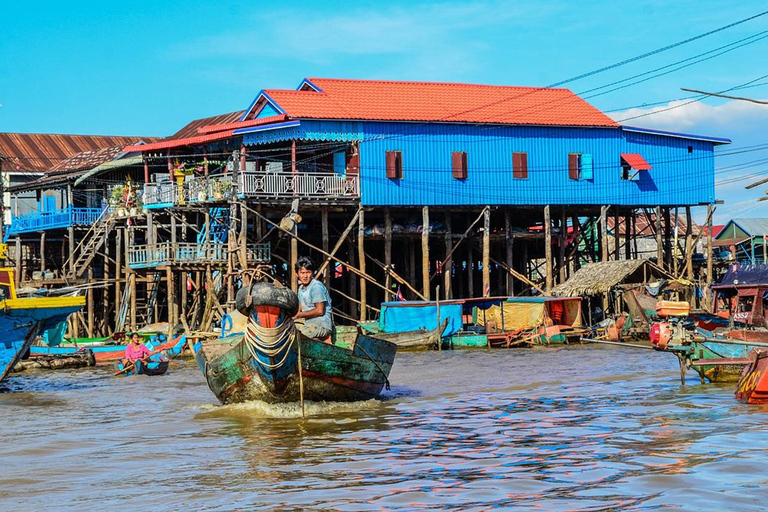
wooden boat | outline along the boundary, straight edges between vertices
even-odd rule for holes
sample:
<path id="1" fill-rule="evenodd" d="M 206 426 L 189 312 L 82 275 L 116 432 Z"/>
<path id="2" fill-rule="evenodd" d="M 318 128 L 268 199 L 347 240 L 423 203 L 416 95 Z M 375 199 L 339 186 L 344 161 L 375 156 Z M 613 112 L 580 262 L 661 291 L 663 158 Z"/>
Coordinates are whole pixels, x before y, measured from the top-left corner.
<path id="1" fill-rule="evenodd" d="M 8 268 L 0 268 L 0 342 L 0 382 L 6 377 L 13 367 L 27 351 L 38 334 L 48 329 L 54 328 L 59 323 L 66 320 L 70 314 L 80 310 L 85 304 L 85 297 L 39 297 L 17 298 L 13 270 Z"/>
<path id="2" fill-rule="evenodd" d="M 361 332 L 369 331 L 373 337 L 384 340 L 396 344 L 399 350 L 425 350 L 438 348 L 438 343 L 442 342 L 442 335 L 449 321 L 445 319 L 440 327 L 431 330 L 421 329 L 411 331 L 391 333 L 373 332 L 368 328 L 360 327 Z M 334 338 L 337 343 L 342 343 L 352 341 L 358 335 L 357 329 L 350 333 L 339 334 L 338 329 Z M 349 336 L 351 333 L 354 337 L 351 341 Z M 447 342 L 442 345 L 447 348 Z"/>
<path id="3" fill-rule="evenodd" d="M 118 375 L 147 375 L 151 376 L 162 375 L 167 372 L 169 365 L 169 360 L 163 357 L 154 359 L 154 355 L 149 361 L 145 362 L 140 360 L 127 368 L 123 365 L 122 361 L 117 363 Z"/>
<path id="4" fill-rule="evenodd" d="M 764 404 L 768 403 L 768 350 L 762 349 L 757 349 L 750 352 L 748 359 L 748 363 L 744 368 L 741 376 L 738 382 L 735 397 L 749 404 Z"/>
<path id="5" fill-rule="evenodd" d="M 81 349 L 81 351 L 75 354 L 59 356 L 58 355 L 42 356 L 19 360 L 11 370 L 15 373 L 33 369 L 48 370 L 53 370 L 77 368 L 95 366 L 96 363 L 94 353 L 89 349 Z"/>
<path id="6" fill-rule="evenodd" d="M 111 338 L 103 338 L 96 341 L 89 341 L 63 344 L 58 346 L 30 346 L 30 357 L 54 355 L 72 355 L 85 348 L 92 350 L 96 359 L 97 364 L 116 361 L 123 358 L 128 342 L 116 342 Z M 186 334 L 172 336 L 170 341 L 163 333 L 151 335 L 144 335 L 149 338 L 145 343 L 151 351 L 161 350 L 166 357 L 173 358 L 181 354 L 186 346 Z"/>
<path id="7" fill-rule="evenodd" d="M 349 347 L 306 337 L 293 325 L 292 317 L 299 308 L 295 293 L 260 282 L 248 289 L 240 289 L 237 297 L 238 309 L 249 316 L 245 334 L 194 343 L 195 358 L 211 389 L 221 403 L 226 404 L 255 400 L 277 403 L 295 402 L 300 399 L 301 383 L 306 400 L 352 401 L 376 398 L 388 383 L 388 378 L 397 350 L 397 344 L 358 332 Z"/>

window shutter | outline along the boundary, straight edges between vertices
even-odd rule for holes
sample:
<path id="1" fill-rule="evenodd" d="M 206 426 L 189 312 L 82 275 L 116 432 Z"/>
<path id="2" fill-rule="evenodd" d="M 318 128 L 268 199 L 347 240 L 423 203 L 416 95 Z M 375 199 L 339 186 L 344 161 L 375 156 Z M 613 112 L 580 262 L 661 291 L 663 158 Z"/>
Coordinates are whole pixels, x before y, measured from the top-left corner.
<path id="1" fill-rule="evenodd" d="M 581 154 L 581 179 L 588 180 L 593 180 L 593 171 L 592 154 Z"/>
<path id="2" fill-rule="evenodd" d="M 579 154 L 570 153 L 569 156 L 569 178 L 575 180 L 579 180 Z"/>
<path id="3" fill-rule="evenodd" d="M 386 174 L 388 179 L 402 179 L 402 168 L 401 151 L 386 151 Z"/>
<path id="4" fill-rule="evenodd" d="M 452 170 L 453 178 L 456 179 L 463 180 L 467 178 L 467 152 L 452 152 Z"/>
<path id="5" fill-rule="evenodd" d="M 513 153 L 513 178 L 518 179 L 528 179 L 527 153 Z"/>
<path id="6" fill-rule="evenodd" d="M 359 149 L 356 145 L 351 148 L 351 154 L 348 154 L 347 161 L 347 168 L 346 173 L 352 175 L 359 175 L 359 161 L 360 163 Z"/>

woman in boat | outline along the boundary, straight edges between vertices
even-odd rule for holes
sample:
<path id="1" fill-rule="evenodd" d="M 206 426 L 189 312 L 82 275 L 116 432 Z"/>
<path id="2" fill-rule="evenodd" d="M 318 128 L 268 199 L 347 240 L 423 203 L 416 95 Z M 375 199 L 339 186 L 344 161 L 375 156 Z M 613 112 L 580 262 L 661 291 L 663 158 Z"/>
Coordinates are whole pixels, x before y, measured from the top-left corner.
<path id="1" fill-rule="evenodd" d="M 133 364 L 137 361 L 145 358 L 151 355 L 151 353 L 147 347 L 141 341 L 138 333 L 135 332 L 130 335 L 130 342 L 126 348 L 125 354 L 125 358 L 123 362 L 124 365 Z"/>
<path id="2" fill-rule="evenodd" d="M 331 310 L 331 299 L 327 289 L 321 282 L 313 278 L 315 266 L 311 258 L 305 256 L 298 259 L 295 270 L 300 284 L 298 290 L 299 310 L 294 319 L 299 330 L 307 337 L 322 340 L 330 339 L 333 329 Z"/>

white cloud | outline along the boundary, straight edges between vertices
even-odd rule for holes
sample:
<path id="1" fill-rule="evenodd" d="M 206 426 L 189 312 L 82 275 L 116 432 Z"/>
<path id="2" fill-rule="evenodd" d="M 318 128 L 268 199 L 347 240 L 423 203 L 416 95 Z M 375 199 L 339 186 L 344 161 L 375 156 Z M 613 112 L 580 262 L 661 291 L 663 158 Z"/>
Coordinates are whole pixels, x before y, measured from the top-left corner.
<path id="1" fill-rule="evenodd" d="M 682 100 L 646 109 L 642 108 L 635 108 L 609 114 L 613 119 L 624 124 L 667 130 L 682 130 L 702 126 L 708 126 L 725 129 L 732 127 L 737 123 L 742 125 L 755 123 L 768 124 L 768 105 L 762 105 L 750 102 L 732 100 L 716 105 L 710 105 L 699 101 L 687 104 L 690 100 Z"/>

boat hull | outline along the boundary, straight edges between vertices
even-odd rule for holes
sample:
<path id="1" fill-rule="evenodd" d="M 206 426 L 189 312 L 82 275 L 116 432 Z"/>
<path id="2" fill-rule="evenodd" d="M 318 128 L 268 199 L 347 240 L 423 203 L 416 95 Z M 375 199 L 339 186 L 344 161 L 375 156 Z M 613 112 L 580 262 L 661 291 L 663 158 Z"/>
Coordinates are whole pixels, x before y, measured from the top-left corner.
<path id="1" fill-rule="evenodd" d="M 0 382 L 6 377 L 15 364 L 29 348 L 38 334 L 57 325 L 72 313 L 80 310 L 84 304 L 84 297 L 47 297 L 43 298 L 13 299 L 4 300 L 0 305 Z"/>
<path id="2" fill-rule="evenodd" d="M 386 384 L 397 349 L 395 344 L 359 333 L 351 348 L 334 345 L 311 339 L 297 333 L 301 349 L 303 389 L 305 399 L 316 401 L 351 401 L 364 400 L 378 397 Z M 297 367 L 277 387 L 253 356 L 242 335 L 208 341 L 199 341 L 194 344 L 195 358 L 208 383 L 209 387 L 222 404 L 228 404 L 256 400 L 274 403 L 296 402 L 300 399 L 299 373 Z M 298 359 L 294 344 L 290 348 Z"/>
<path id="3" fill-rule="evenodd" d="M 30 347 L 30 357 L 53 355 L 72 355 L 77 353 L 87 347 L 93 351 L 97 364 L 102 363 L 108 363 L 122 359 L 125 355 L 125 351 L 127 347 L 127 343 L 117 344 L 99 344 L 97 342 L 85 344 L 66 344 L 53 347 L 43 346 L 34 346 Z M 182 353 L 186 344 L 186 335 L 173 336 L 169 341 L 158 343 L 156 337 L 151 338 L 146 344 L 151 351 L 161 350 L 165 356 L 171 358 L 176 357 Z"/>
<path id="4" fill-rule="evenodd" d="M 169 365 L 169 360 L 164 360 L 152 361 L 149 362 L 137 361 L 130 370 L 124 371 L 124 367 L 122 363 L 117 363 L 117 368 L 121 375 L 144 375 L 153 376 L 162 375 L 167 372 Z"/>
<path id="5" fill-rule="evenodd" d="M 768 351 L 756 349 L 749 353 L 750 364 L 743 368 L 743 372 L 738 382 L 735 397 L 744 402 L 750 404 L 764 404 L 768 403 Z"/>

